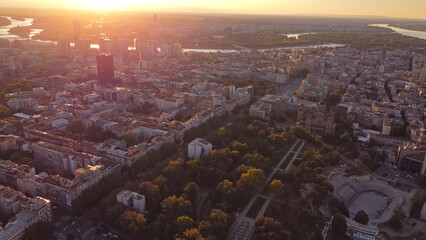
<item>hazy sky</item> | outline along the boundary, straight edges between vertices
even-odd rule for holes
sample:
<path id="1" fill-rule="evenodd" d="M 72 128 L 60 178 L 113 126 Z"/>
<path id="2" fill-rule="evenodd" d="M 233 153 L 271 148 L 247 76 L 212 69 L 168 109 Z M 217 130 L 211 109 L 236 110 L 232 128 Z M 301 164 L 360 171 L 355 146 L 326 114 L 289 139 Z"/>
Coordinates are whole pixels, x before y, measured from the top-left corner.
<path id="1" fill-rule="evenodd" d="M 368 15 L 411 18 L 421 18 L 426 19 L 426 0 L 0 0 L 0 7 L 38 7 L 61 8 L 83 8 L 105 10 L 103 9 L 132 10 L 161 11 L 194 11 L 217 12 L 276 14 L 302 14 L 306 15 L 317 14 L 352 15 Z"/>

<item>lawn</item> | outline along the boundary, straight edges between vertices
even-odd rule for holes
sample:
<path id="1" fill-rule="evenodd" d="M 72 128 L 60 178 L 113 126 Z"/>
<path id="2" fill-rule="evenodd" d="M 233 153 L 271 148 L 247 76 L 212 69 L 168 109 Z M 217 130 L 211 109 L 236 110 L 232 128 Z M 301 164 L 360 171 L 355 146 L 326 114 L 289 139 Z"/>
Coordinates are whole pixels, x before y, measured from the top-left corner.
<path id="1" fill-rule="evenodd" d="M 303 142 L 304 141 L 299 141 L 293 150 L 293 151 L 297 151 Z"/>
<path id="2" fill-rule="evenodd" d="M 247 213 L 246 215 L 247 217 L 255 219 L 258 213 L 264 204 L 266 200 L 266 199 L 259 197 L 258 197 L 253 204 L 250 209 Z"/>
<path id="3" fill-rule="evenodd" d="M 280 169 L 286 170 L 285 169 L 290 162 L 293 157 L 294 157 L 295 153 L 293 152 L 291 152 L 287 157 L 283 163 L 280 167 Z"/>

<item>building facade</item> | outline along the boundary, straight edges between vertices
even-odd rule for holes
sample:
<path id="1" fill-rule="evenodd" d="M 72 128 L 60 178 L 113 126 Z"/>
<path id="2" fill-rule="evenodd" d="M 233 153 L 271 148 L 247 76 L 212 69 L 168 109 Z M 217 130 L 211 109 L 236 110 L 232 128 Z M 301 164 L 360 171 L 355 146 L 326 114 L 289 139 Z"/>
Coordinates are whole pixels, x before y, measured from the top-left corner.
<path id="1" fill-rule="evenodd" d="M 201 138 L 196 138 L 196 139 L 189 143 L 188 146 L 188 158 L 192 159 L 195 158 L 200 158 L 201 155 L 208 155 L 212 150 L 212 144 L 209 142 L 208 142 Z"/>
<path id="2" fill-rule="evenodd" d="M 319 102 L 318 108 L 312 107 L 307 107 L 303 105 L 299 105 L 297 119 L 298 124 L 304 127 L 310 131 L 316 134 L 323 136 L 327 136 L 334 135 L 335 133 L 336 124 L 334 120 L 334 111 L 328 111 L 324 102 Z"/>
<path id="3" fill-rule="evenodd" d="M 136 209 L 138 213 L 144 213 L 145 211 L 145 197 L 142 195 L 135 192 L 133 192 L 126 190 L 124 190 L 120 192 L 116 195 L 117 203 L 121 203 L 127 206 L 130 206 Z"/>
<path id="4" fill-rule="evenodd" d="M 0 184 L 0 214 L 3 216 L 11 216 L 8 223 L 3 227 L 5 228 L 0 227 L 0 240 L 20 240 L 28 227 L 41 221 L 52 222 L 52 210 L 50 201 L 47 199 L 39 197 L 30 198 L 24 195 L 23 193 L 4 186 Z M 2 207 L 8 207 L 5 209 Z"/>
<path id="5" fill-rule="evenodd" d="M 114 78 L 114 66 L 113 55 L 103 54 L 96 57 L 97 63 L 97 70 L 98 80 L 100 84 L 106 84 L 112 82 Z"/>

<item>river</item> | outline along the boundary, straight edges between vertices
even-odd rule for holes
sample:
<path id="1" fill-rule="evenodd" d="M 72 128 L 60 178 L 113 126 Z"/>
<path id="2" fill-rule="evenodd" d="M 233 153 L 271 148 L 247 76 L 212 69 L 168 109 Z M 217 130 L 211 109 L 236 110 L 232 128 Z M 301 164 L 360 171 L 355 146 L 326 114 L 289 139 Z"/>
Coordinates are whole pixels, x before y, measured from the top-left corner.
<path id="1" fill-rule="evenodd" d="M 23 27 L 32 25 L 34 20 L 33 18 L 26 18 L 22 21 L 16 20 L 9 16 L 3 16 L 11 21 L 11 25 L 0 27 L 0 38 L 5 39 L 12 40 L 16 39 L 17 40 L 31 40 L 43 43 L 56 44 L 58 43 L 55 41 L 49 41 L 37 40 L 31 39 L 36 35 L 43 31 L 43 29 L 31 29 L 31 31 L 28 38 L 24 38 L 20 36 L 9 33 L 9 29 L 19 26 Z M 267 48 L 261 49 L 256 49 L 259 51 L 265 51 L 285 49 L 301 48 L 305 48 L 328 47 L 332 48 L 345 46 L 345 44 L 339 44 L 331 43 L 329 44 L 314 45 L 302 46 L 280 47 Z M 233 53 L 240 52 L 240 51 L 244 52 L 251 51 L 251 49 L 245 49 L 241 50 L 233 49 L 197 49 L 187 48 L 182 50 L 185 52 L 202 52 L 207 53 L 212 52 Z M 297 39 L 300 35 L 309 34 L 315 34 L 313 33 L 294 33 L 292 34 L 282 34 L 288 37 L 294 37 Z M 91 48 L 95 49 L 99 49 L 99 44 L 91 44 Z M 134 47 L 129 47 L 129 50 L 134 50 Z M 70 45 L 73 46 L 73 43 Z"/>
<path id="2" fill-rule="evenodd" d="M 31 31 L 29 35 L 29 38 L 24 38 L 20 36 L 8 33 L 10 32 L 8 31 L 12 28 L 20 26 L 21 27 L 31 26 L 33 23 L 34 19 L 32 18 L 25 18 L 25 20 L 21 21 L 13 19 L 9 16 L 1 16 L 8 19 L 11 21 L 11 25 L 5 26 L 0 27 L 0 38 L 4 39 L 15 40 L 13 39 L 22 40 L 26 40 L 31 39 L 37 34 L 38 34 L 44 30 L 42 29 L 31 29 Z"/>
<path id="3" fill-rule="evenodd" d="M 300 35 L 303 35 L 314 34 L 317 32 L 311 32 L 307 33 L 298 33 L 284 34 L 280 34 L 287 37 L 288 38 L 293 38 L 298 39 Z"/>
<path id="4" fill-rule="evenodd" d="M 389 24 L 371 24 L 368 26 L 379 27 L 388 28 L 392 30 L 397 33 L 407 36 L 423 39 L 426 39 L 426 32 L 422 31 L 417 31 L 404 29 L 395 27 L 389 26 Z"/>
<path id="5" fill-rule="evenodd" d="M 230 49 L 194 49 L 186 48 L 182 50 L 185 52 L 196 52 L 205 53 L 216 52 L 229 53 L 244 52 L 248 52 L 254 50 L 263 51 L 263 52 L 267 51 L 276 50 L 293 49 L 304 48 L 318 48 L 316 47 L 325 48 L 331 48 L 342 47 L 346 46 L 346 44 L 342 44 L 330 43 L 330 44 L 310 45 L 295 46 L 283 47 L 276 47 L 257 49 L 246 49 L 242 50 Z"/>

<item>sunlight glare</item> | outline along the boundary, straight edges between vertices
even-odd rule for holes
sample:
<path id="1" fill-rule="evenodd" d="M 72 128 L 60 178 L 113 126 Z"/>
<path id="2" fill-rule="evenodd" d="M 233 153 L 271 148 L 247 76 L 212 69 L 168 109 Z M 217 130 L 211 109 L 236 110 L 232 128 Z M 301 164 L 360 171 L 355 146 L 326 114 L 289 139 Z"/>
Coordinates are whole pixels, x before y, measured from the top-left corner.
<path id="1" fill-rule="evenodd" d="M 128 8 L 132 6 L 149 4 L 150 3 L 154 2 L 155 1 L 143 0 L 69 0 L 70 2 L 83 8 L 95 10 L 116 10 Z"/>

